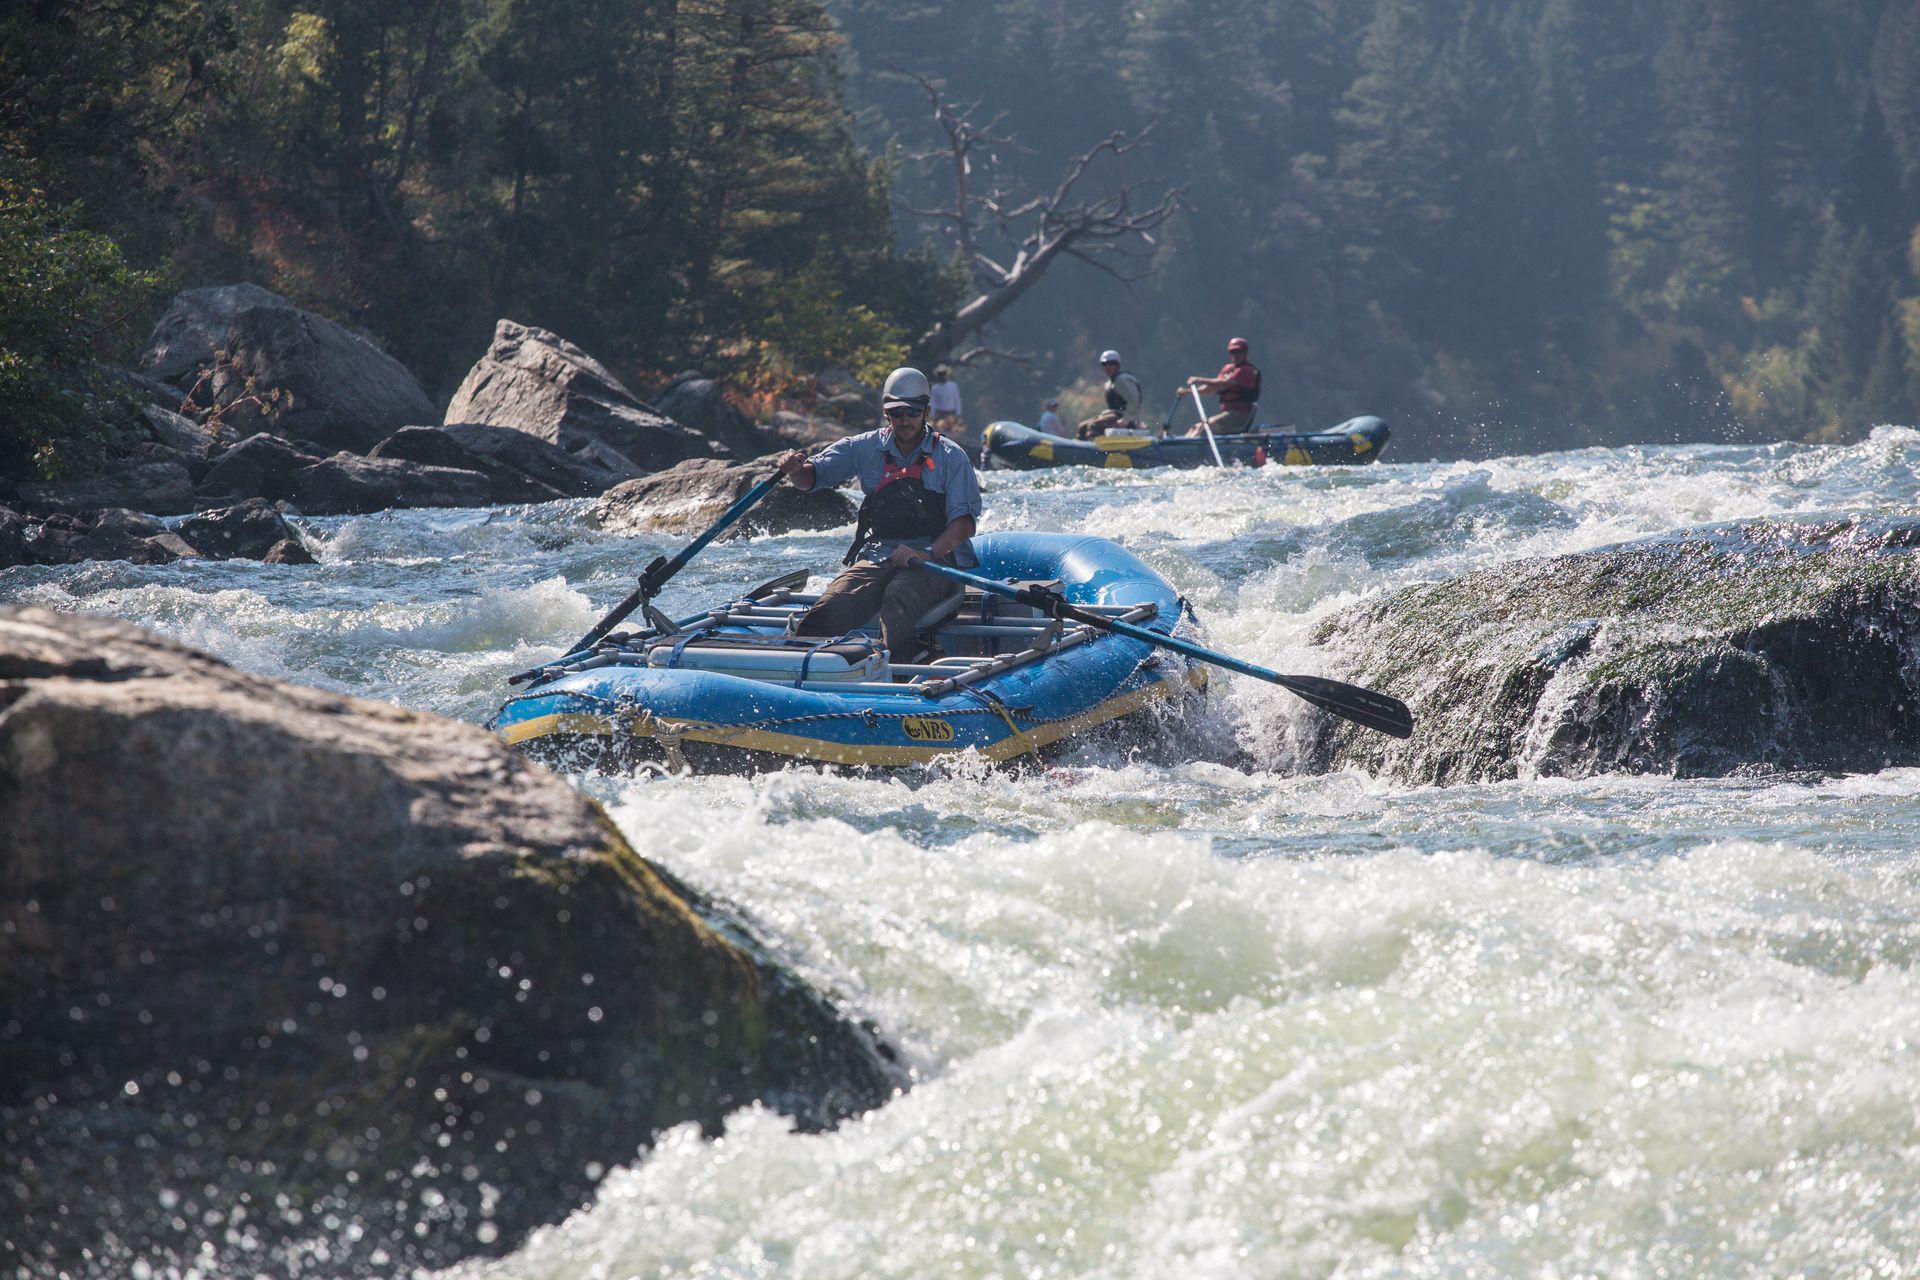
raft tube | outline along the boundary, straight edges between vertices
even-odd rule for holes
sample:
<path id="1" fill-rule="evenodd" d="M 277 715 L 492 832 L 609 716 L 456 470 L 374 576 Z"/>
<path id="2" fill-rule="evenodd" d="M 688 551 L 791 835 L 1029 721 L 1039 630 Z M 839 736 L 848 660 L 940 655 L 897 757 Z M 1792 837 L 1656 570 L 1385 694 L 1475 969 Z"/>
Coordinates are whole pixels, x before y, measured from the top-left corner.
<path id="1" fill-rule="evenodd" d="M 1053 436 L 1012 421 L 998 421 L 987 426 L 981 458 L 986 465 L 997 468 L 1026 470 L 1065 466 L 1084 466 L 1127 469 L 1159 467 L 1193 468 L 1217 465 L 1204 436 L 1156 438 L 1148 435 L 1109 435 L 1086 441 Z M 1215 435 L 1221 458 L 1228 465 L 1259 466 L 1269 462 L 1285 465 L 1347 465 L 1376 461 L 1391 435 L 1387 424 L 1376 416 L 1355 417 L 1323 433 L 1295 433 L 1261 427 L 1249 432 Z"/>
<path id="2" fill-rule="evenodd" d="M 1206 687 L 1206 667 L 1140 640 L 1050 619 L 998 596 L 956 592 L 942 607 L 948 614 L 928 629 L 937 655 L 897 663 L 863 630 L 828 644 L 784 635 L 786 620 L 818 597 L 780 589 L 757 600 L 737 599 L 678 623 L 681 633 L 665 637 L 614 633 L 588 653 L 568 655 L 538 673 L 528 690 L 506 702 L 489 726 L 510 744 L 561 768 L 627 771 L 650 761 L 698 770 L 753 771 L 797 761 L 884 768 L 923 765 L 970 750 L 993 763 L 1034 755 L 1119 719 Z M 976 536 L 977 574 L 1007 581 L 1055 583 L 1068 602 L 1168 634 L 1188 618 L 1186 603 L 1160 575 L 1115 542 L 1084 535 L 1008 532 Z"/>

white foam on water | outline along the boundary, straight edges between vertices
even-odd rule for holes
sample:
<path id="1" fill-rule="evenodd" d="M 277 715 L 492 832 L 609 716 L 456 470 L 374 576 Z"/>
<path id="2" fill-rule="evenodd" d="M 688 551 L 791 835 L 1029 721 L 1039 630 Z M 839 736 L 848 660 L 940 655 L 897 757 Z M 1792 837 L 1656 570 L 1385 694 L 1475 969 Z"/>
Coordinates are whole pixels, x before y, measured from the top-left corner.
<path id="1" fill-rule="evenodd" d="M 1920 878 L 1911 867 L 1856 867 L 1778 845 L 1714 842 L 1675 858 L 1566 869 L 1463 850 L 1294 861 L 1221 859 L 1198 837 L 1081 827 L 1017 845 L 987 836 L 936 849 L 822 818 L 787 824 L 771 840 L 750 812 L 689 847 L 688 872 L 721 882 L 776 934 L 795 928 L 842 992 L 914 1045 L 921 1080 L 905 1098 L 829 1135 L 799 1135 L 765 1112 L 741 1113 L 716 1144 L 683 1132 L 605 1183 L 598 1203 L 482 1273 L 499 1277 L 1056 1275 L 1085 1276 L 1696 1274 L 1892 1274 L 1920 1241 L 1920 1077 L 1910 1070 L 1920 1003 Z M 621 809 L 622 825 L 661 816 L 638 798 Z"/>
<path id="2" fill-rule="evenodd" d="M 1920 1251 L 1920 860 L 1920 768 L 1849 778 L 1524 780 L 1485 786 L 1404 788 L 1359 774 L 1287 777 L 1301 704 L 1274 686 L 1218 672 L 1209 710 L 1147 746 L 1093 745 L 1033 774 L 959 766 L 933 778 L 844 776 L 799 769 L 754 778 L 584 779 L 639 848 L 737 912 L 777 954 L 900 1044 L 917 1077 L 908 1095 L 830 1134 L 800 1135 L 768 1112 L 742 1111 L 719 1143 L 682 1131 L 605 1180 L 598 1203 L 478 1273 L 500 1280 L 656 1276 L 1836 1276 L 1909 1274 Z M 1345 658 L 1307 643 L 1318 619 L 1415 582 L 1722 521 L 1828 511 L 1911 512 L 1920 433 L 1901 426 L 1846 447 L 1696 445 L 1347 469 L 989 475 L 985 528 L 1050 527 L 1117 537 L 1199 606 L 1205 643 L 1284 672 L 1320 673 Z M 302 522 L 321 543 L 317 568 L 250 564 L 96 565 L 0 570 L 0 600 L 123 616 L 262 672 L 482 721 L 508 693 L 504 676 L 560 652 L 681 539 L 616 537 L 590 527 L 586 502 L 484 512 L 405 513 Z M 661 604 L 675 615 L 790 567 L 833 568 L 844 532 L 717 543 L 675 580 Z"/>

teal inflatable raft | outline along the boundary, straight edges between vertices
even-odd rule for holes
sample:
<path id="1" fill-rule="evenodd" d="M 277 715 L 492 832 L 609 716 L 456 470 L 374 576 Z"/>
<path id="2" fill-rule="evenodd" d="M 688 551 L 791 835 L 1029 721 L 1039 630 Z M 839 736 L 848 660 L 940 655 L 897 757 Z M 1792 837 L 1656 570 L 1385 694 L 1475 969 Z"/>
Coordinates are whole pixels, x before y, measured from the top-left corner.
<path id="1" fill-rule="evenodd" d="M 625 769 L 650 761 L 705 770 L 748 771 L 798 760 L 849 766 L 900 767 L 972 750 L 991 762 L 1030 754 L 1207 685 L 1206 667 L 1134 638 L 1048 617 L 1025 605 L 970 589 L 956 592 L 921 621 L 932 650 L 903 662 L 863 631 L 832 638 L 788 637 L 787 621 L 818 598 L 781 585 L 676 621 L 670 634 L 618 632 L 535 673 L 528 689 L 504 704 L 491 725 L 508 743 L 561 766 Z M 1173 587 L 1134 555 L 1111 541 L 1088 536 L 1012 532 L 976 536 L 980 577 L 1056 586 L 1068 603 L 1168 635 L 1187 617 L 1186 606 Z"/>
<path id="2" fill-rule="evenodd" d="M 1107 435 L 1086 442 L 1050 435 L 1009 420 L 989 424 L 984 437 L 983 462 L 992 467 L 1024 470 L 1076 465 L 1107 468 L 1202 467 L 1217 465 L 1205 437 L 1132 435 Z M 1268 428 L 1214 437 L 1225 465 L 1260 466 L 1270 462 L 1285 465 L 1342 465 L 1375 462 L 1389 439 L 1390 429 L 1380 418 L 1357 417 L 1321 433 L 1296 433 Z"/>

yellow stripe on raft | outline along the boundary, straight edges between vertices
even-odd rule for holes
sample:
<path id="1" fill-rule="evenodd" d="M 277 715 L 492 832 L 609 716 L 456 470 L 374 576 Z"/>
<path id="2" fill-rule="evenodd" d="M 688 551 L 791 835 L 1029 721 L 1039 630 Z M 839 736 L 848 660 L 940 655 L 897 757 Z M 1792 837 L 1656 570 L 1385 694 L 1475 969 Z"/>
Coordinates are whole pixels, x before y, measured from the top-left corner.
<path id="1" fill-rule="evenodd" d="M 503 741 L 512 746 L 537 738 L 562 733 L 589 735 L 606 735 L 613 732 L 606 717 L 585 713 L 565 713 L 539 717 L 507 726 L 500 731 Z"/>
<path id="2" fill-rule="evenodd" d="M 1134 468 L 1134 462 L 1131 456 L 1125 453 L 1114 452 L 1106 454 L 1102 463 L 1103 467 L 1130 469 Z"/>
<path id="3" fill-rule="evenodd" d="M 668 736 L 681 742 L 692 741 L 833 764 L 893 767 L 924 763 L 955 753 L 956 749 L 907 745 L 893 746 L 831 742 L 756 728 L 718 725 L 689 720 L 666 721 Z M 978 750 L 992 763 L 1004 762 L 1177 695 L 1183 683 L 1198 691 L 1209 686 L 1208 671 L 1197 666 L 1136 691 L 1112 698 L 1069 719 L 1037 725 L 1023 733 L 1013 735 Z M 619 731 L 617 723 L 607 718 L 576 713 L 538 717 L 509 727 L 502 732 L 506 743 L 514 745 L 558 733 L 611 736 Z M 631 723 L 635 737 L 658 737 L 658 721 L 644 714 Z"/>
<path id="4" fill-rule="evenodd" d="M 1358 433 L 1352 433 L 1349 437 L 1356 455 L 1363 454 L 1369 451 L 1374 447 L 1372 441 L 1368 436 Z"/>
<path id="5" fill-rule="evenodd" d="M 1103 436 L 1094 438 L 1091 442 L 1096 449 L 1104 452 L 1119 451 L 1129 451 L 1143 448 L 1153 443 L 1152 437 L 1144 436 Z"/>
<path id="6" fill-rule="evenodd" d="M 1029 457 L 1042 461 L 1049 462 L 1054 461 L 1054 447 L 1050 440 L 1034 443 L 1029 450 Z"/>
<path id="7" fill-rule="evenodd" d="M 1313 465 L 1313 460 L 1310 453 L 1297 445 L 1289 445 L 1282 460 L 1284 465 Z"/>

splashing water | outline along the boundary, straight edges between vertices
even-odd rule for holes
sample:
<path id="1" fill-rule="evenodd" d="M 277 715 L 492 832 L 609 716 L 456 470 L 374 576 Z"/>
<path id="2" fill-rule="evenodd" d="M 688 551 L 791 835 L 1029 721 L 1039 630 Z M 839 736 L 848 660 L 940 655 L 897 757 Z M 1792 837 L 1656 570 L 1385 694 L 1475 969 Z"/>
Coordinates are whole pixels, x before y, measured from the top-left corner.
<path id="1" fill-rule="evenodd" d="M 1294 777 L 1286 768 L 1300 705 L 1272 687 L 1223 676 L 1199 720 L 1156 748 L 1085 747 L 1036 776 L 963 768 L 928 776 L 844 776 L 803 768 L 758 777 L 580 778 L 643 852 L 735 908 L 793 967 L 881 1026 L 915 1068 L 914 1090 L 833 1134 L 802 1135 L 761 1109 L 738 1113 L 718 1142 L 680 1131 L 603 1179 L 596 1203 L 471 1276 L 511 1280 L 694 1276 L 1857 1276 L 1910 1274 L 1920 1251 L 1920 770 L 1841 778 L 1543 780 L 1457 788 L 1400 788 L 1357 773 Z M 1816 512 L 1912 513 L 1920 432 L 1884 427 L 1854 447 L 1693 447 L 1598 450 L 1470 463 L 1244 471 L 988 473 L 986 527 L 1083 530 L 1122 540 L 1194 601 L 1211 645 L 1283 671 L 1316 671 L 1308 629 L 1346 604 L 1413 582 L 1720 521 Z M 0 572 L 0 600 L 124 617 L 263 673 L 483 722 L 506 693 L 505 676 L 559 652 L 676 539 L 603 535 L 576 502 L 472 512 L 412 512 L 306 522 L 321 564 L 90 565 Z M 828 571 L 847 535 L 839 531 L 717 544 L 675 580 L 667 606 L 691 605 L 799 566 Z"/>

